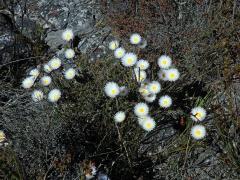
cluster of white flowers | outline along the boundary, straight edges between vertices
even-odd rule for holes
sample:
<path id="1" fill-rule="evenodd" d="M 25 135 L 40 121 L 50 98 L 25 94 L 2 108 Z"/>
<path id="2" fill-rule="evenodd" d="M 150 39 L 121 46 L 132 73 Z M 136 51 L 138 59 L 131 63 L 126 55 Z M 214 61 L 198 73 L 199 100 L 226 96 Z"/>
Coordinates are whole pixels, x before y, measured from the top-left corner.
<path id="1" fill-rule="evenodd" d="M 177 69 L 173 67 L 172 66 L 172 60 L 169 56 L 165 55 L 163 55 L 159 57 L 157 62 L 159 67 L 160 67 L 160 69 L 158 75 L 159 79 L 163 80 L 164 81 L 173 81 L 171 82 L 178 80 L 180 76 L 180 74 L 178 70 L 179 69 Z"/>
<path id="2" fill-rule="evenodd" d="M 162 88 L 160 82 L 155 80 L 149 81 L 147 74 L 150 64 L 147 60 L 143 59 L 139 59 L 135 53 L 131 52 L 127 52 L 124 48 L 120 46 L 119 40 L 114 40 L 109 43 L 109 49 L 114 51 L 114 57 L 120 60 L 121 64 L 125 67 L 133 67 L 133 78 L 139 83 L 139 87 L 138 91 L 143 98 L 147 103 L 151 103 L 155 101 Z M 157 61 L 158 66 L 161 67 L 159 75 L 160 80 L 176 81 L 179 78 L 180 74 L 178 70 L 172 66 L 172 61 L 169 56 L 163 55 Z M 137 104 L 134 108 L 134 114 L 138 117 L 138 121 L 142 128 L 147 131 L 151 131 L 156 125 L 154 119 L 150 117 L 149 112 L 149 106 L 145 103 L 142 102 Z M 119 87 L 117 83 L 113 82 L 108 82 L 104 88 L 105 94 L 111 98 L 115 98 L 119 95 L 127 95 L 128 90 L 124 85 L 124 91 Z M 137 33 L 133 33 L 130 37 L 130 43 L 133 45 L 137 45 L 141 48 L 147 44 L 146 40 L 145 40 Z M 172 104 L 172 99 L 169 95 L 164 95 L 159 98 L 158 102 L 160 107 L 165 108 L 169 108 Z M 122 122 L 125 117 L 125 113 L 121 111 L 114 116 L 114 120 L 117 122 Z"/>
<path id="3" fill-rule="evenodd" d="M 203 121 L 206 117 L 207 114 L 205 109 L 199 106 L 195 107 L 191 110 L 191 116 L 190 116 L 193 121 L 195 122 L 199 122 Z M 197 140 L 202 139 L 206 136 L 206 128 L 202 125 L 194 125 L 191 129 L 191 134 L 193 138 Z"/>
<path id="4" fill-rule="evenodd" d="M 136 104 L 133 111 L 136 116 L 138 120 L 138 124 L 146 131 L 150 131 L 154 129 L 156 125 L 156 123 L 149 113 L 150 109 L 146 103 L 151 103 L 155 101 L 161 92 L 162 87 L 159 81 L 154 80 L 150 81 L 147 76 L 147 74 L 150 64 L 147 60 L 141 59 L 138 60 L 138 58 L 136 54 L 132 52 L 127 52 L 122 46 L 121 48 L 118 40 L 114 40 L 109 43 L 109 49 L 114 50 L 114 57 L 121 60 L 121 64 L 125 67 L 133 67 L 133 76 L 135 80 L 139 83 L 139 87 L 138 92 L 146 102 L 141 102 Z M 157 64 L 160 69 L 157 75 L 158 75 L 159 80 L 173 82 L 178 80 L 180 76 L 180 73 L 176 67 L 174 67 L 172 59 L 167 55 L 161 55 L 157 60 Z M 121 96 L 127 95 L 129 90 L 125 86 L 119 87 L 118 83 L 112 82 L 108 82 L 104 88 L 105 94 L 111 98 L 115 98 L 120 95 Z M 191 119 L 196 122 L 204 120 L 206 116 L 206 110 L 201 107 L 194 107 L 191 112 Z M 191 135 L 196 139 L 202 139 L 206 134 L 206 130 L 204 126 L 200 125 L 194 125 L 191 130 Z M 137 33 L 133 33 L 130 37 L 130 43 L 133 45 L 137 45 L 141 48 L 147 44 L 146 40 L 145 40 Z M 164 109 L 171 107 L 173 101 L 170 96 L 165 94 L 160 96 L 158 100 L 159 106 Z M 126 112 L 120 111 L 115 114 L 114 118 L 115 122 L 119 123 L 124 121 L 126 117 Z"/>
<path id="5" fill-rule="evenodd" d="M 58 57 L 53 57 L 46 63 L 42 65 L 39 65 L 38 67 L 31 70 L 28 75 L 22 82 L 22 87 L 26 89 L 29 89 L 34 86 L 35 82 L 39 79 L 39 84 L 41 85 L 44 90 L 37 89 L 33 90 L 32 95 L 31 94 L 33 102 L 38 102 L 44 99 L 44 92 L 47 92 L 46 88 L 43 88 L 48 86 L 50 88 L 54 88 L 49 90 L 47 97 L 47 98 L 49 102 L 56 102 L 60 99 L 61 95 L 61 91 L 58 89 L 51 87 L 54 85 L 51 85 L 53 80 L 52 77 L 51 73 L 56 70 L 59 70 L 62 65 L 63 65 L 63 61 Z M 62 39 L 67 42 L 73 40 L 74 36 L 73 31 L 70 29 L 66 29 L 62 34 Z M 65 70 L 64 71 L 64 76 L 66 80 L 70 80 L 74 78 L 76 74 L 76 70 L 73 68 L 69 68 Z M 64 51 L 64 57 L 67 59 L 73 59 L 75 55 L 75 53 L 73 49 L 69 48 Z"/>

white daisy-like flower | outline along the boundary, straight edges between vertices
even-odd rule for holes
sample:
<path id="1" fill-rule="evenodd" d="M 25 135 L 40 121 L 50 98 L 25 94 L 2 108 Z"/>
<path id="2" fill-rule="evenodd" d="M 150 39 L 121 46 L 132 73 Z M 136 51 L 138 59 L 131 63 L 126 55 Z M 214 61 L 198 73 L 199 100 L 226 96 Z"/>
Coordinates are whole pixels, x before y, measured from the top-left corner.
<path id="1" fill-rule="evenodd" d="M 28 89 L 32 87 L 35 81 L 35 77 L 33 76 L 32 76 L 25 78 L 22 82 L 22 87 L 26 89 Z"/>
<path id="2" fill-rule="evenodd" d="M 149 108 L 147 104 L 145 103 L 139 103 L 135 105 L 134 110 L 135 115 L 139 117 L 143 116 L 147 116 L 149 112 Z"/>
<path id="3" fill-rule="evenodd" d="M 191 116 L 192 120 L 197 122 L 198 121 L 202 121 L 206 118 L 206 114 L 207 114 L 205 109 L 201 107 L 196 107 L 192 109 L 191 112 Z"/>
<path id="4" fill-rule="evenodd" d="M 142 60 L 137 61 L 136 66 L 138 68 L 140 68 L 140 70 L 145 70 L 149 68 L 149 62 L 145 60 L 141 59 Z"/>
<path id="5" fill-rule="evenodd" d="M 44 76 L 40 79 L 40 83 L 44 86 L 47 86 L 51 84 L 52 80 L 53 79 L 49 76 Z"/>
<path id="6" fill-rule="evenodd" d="M 31 97 L 32 95 L 32 99 L 34 102 L 38 102 L 42 100 L 44 95 L 42 91 L 40 90 L 35 90 L 33 91 Z"/>
<path id="7" fill-rule="evenodd" d="M 150 103 L 153 103 L 151 102 L 155 101 L 156 97 L 156 94 L 151 94 L 147 96 L 144 96 L 144 100 Z"/>
<path id="8" fill-rule="evenodd" d="M 168 71 L 163 69 L 159 71 L 158 74 L 158 78 L 164 81 L 167 81 L 168 80 L 166 76 L 166 71 Z"/>
<path id="9" fill-rule="evenodd" d="M 142 81 L 146 80 L 147 76 L 146 72 L 142 70 L 139 71 L 134 69 L 135 75 L 137 82 L 144 82 Z"/>
<path id="10" fill-rule="evenodd" d="M 49 73 L 53 70 L 51 68 L 48 64 L 44 64 L 43 67 L 44 72 Z"/>
<path id="11" fill-rule="evenodd" d="M 122 86 L 120 88 L 120 95 L 122 96 L 126 96 L 129 92 L 130 91 L 126 88 L 128 87 Z"/>
<path id="12" fill-rule="evenodd" d="M 32 69 L 29 73 L 30 76 L 34 76 L 36 79 L 38 77 L 40 73 L 38 69 L 36 68 L 34 69 Z"/>
<path id="13" fill-rule="evenodd" d="M 180 75 L 179 71 L 177 69 L 173 68 L 171 69 L 166 70 L 166 77 L 168 81 L 175 81 L 179 79 Z"/>
<path id="14" fill-rule="evenodd" d="M 148 88 L 150 92 L 150 93 L 154 94 L 158 94 L 160 92 L 161 88 L 161 86 L 159 82 L 157 81 L 152 81 L 152 82 L 148 84 Z"/>
<path id="15" fill-rule="evenodd" d="M 166 69 L 170 67 L 172 63 L 172 61 L 170 57 L 165 55 L 163 55 L 159 57 L 158 60 L 158 64 L 160 68 Z"/>
<path id="16" fill-rule="evenodd" d="M 164 108 L 167 108 L 171 106 L 172 104 L 172 100 L 170 96 L 166 95 L 161 97 L 160 97 L 159 101 L 159 105 Z"/>
<path id="17" fill-rule="evenodd" d="M 120 111 L 116 113 L 114 117 L 115 122 L 119 123 L 124 121 L 126 117 L 126 116 L 125 112 L 121 111 Z"/>
<path id="18" fill-rule="evenodd" d="M 1 130 L 0 131 L 0 143 L 6 140 L 6 136 L 4 132 Z"/>
<path id="19" fill-rule="evenodd" d="M 126 52 L 124 48 L 120 47 L 121 48 L 117 48 L 114 52 L 114 53 L 115 58 L 119 58 L 118 59 L 122 58 L 125 54 L 125 52 Z"/>
<path id="20" fill-rule="evenodd" d="M 61 65 L 61 60 L 60 59 L 55 57 L 56 58 L 52 58 L 48 63 L 48 64 L 52 70 L 54 70 L 58 69 Z"/>
<path id="21" fill-rule="evenodd" d="M 112 97 L 110 98 L 114 98 L 120 94 L 120 89 L 117 83 L 113 82 L 109 82 L 105 85 L 104 90 L 107 96 Z"/>
<path id="22" fill-rule="evenodd" d="M 196 125 L 192 127 L 191 130 L 191 134 L 194 139 L 198 140 L 203 139 L 206 135 L 206 128 L 202 125 Z"/>
<path id="23" fill-rule="evenodd" d="M 144 121 L 148 119 L 148 118 L 152 118 L 148 115 L 146 116 L 144 116 L 138 117 L 137 121 L 138 119 L 138 124 L 142 126 Z"/>
<path id="24" fill-rule="evenodd" d="M 48 95 L 48 100 L 51 102 L 56 102 L 60 99 L 61 95 L 61 91 L 58 89 L 54 89 L 50 91 Z"/>
<path id="25" fill-rule="evenodd" d="M 73 39 L 74 35 L 73 31 L 70 29 L 65 29 L 67 30 L 63 31 L 62 35 L 62 39 L 66 41 L 69 41 Z"/>
<path id="26" fill-rule="evenodd" d="M 142 126 L 144 130 L 149 132 L 149 131 L 153 130 L 156 126 L 156 121 L 155 123 L 154 119 L 150 118 L 147 118 L 147 119 L 143 121 Z"/>
<path id="27" fill-rule="evenodd" d="M 66 55 L 64 56 L 68 59 L 72 59 L 75 55 L 75 53 L 73 49 L 67 49 L 64 54 Z"/>
<path id="28" fill-rule="evenodd" d="M 139 93 L 143 96 L 145 97 L 146 96 L 150 95 L 150 92 L 147 85 L 141 85 L 141 87 L 139 89 Z"/>
<path id="29" fill-rule="evenodd" d="M 140 43 L 142 39 L 140 35 L 137 33 L 135 33 L 131 35 L 130 38 L 130 43 L 135 45 Z"/>
<path id="30" fill-rule="evenodd" d="M 134 66 L 137 60 L 137 56 L 133 53 L 126 53 L 121 59 L 121 61 L 123 65 L 124 66 L 129 67 Z"/>
<path id="31" fill-rule="evenodd" d="M 75 69 L 71 68 L 70 68 L 64 72 L 64 77 L 69 80 L 73 79 L 75 77 L 76 73 Z"/>
<path id="32" fill-rule="evenodd" d="M 115 40 L 113 42 L 112 40 L 109 44 L 109 48 L 110 50 L 114 50 L 118 48 L 119 46 L 119 41 Z"/>

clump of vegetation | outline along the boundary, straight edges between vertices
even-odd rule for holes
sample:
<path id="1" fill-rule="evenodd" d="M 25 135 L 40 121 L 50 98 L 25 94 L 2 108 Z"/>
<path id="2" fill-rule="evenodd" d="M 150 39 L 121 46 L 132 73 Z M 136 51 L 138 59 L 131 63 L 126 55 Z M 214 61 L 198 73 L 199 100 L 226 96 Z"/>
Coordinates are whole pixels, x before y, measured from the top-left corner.
<path id="1" fill-rule="evenodd" d="M 98 174 L 113 179 L 127 179 L 196 178 L 201 177 L 194 170 L 198 168 L 205 170 L 209 163 L 214 168 L 231 168 L 225 177 L 221 174 L 222 178 L 236 178 L 239 167 L 238 149 L 239 145 L 239 121 L 237 88 L 239 69 L 238 43 L 235 38 L 237 34 L 238 16 L 233 10 L 235 6 L 231 1 L 221 2 L 215 2 L 195 1 L 183 3 L 172 1 L 155 0 L 153 1 L 125 1 L 128 14 L 123 14 L 120 8 L 112 8 L 113 12 L 107 11 L 114 35 L 123 41 L 119 42 L 115 40 L 109 44 L 109 48 L 114 51 L 113 55 L 109 54 L 105 59 L 91 63 L 88 57 L 70 50 L 64 51 L 65 60 L 74 56 L 74 65 L 82 71 L 74 77 L 71 69 L 63 74 L 57 68 L 53 72 L 58 75 L 50 78 L 45 76 L 39 78 L 42 89 L 54 84 L 52 89 L 56 87 L 61 90 L 54 93 L 49 99 L 54 104 L 39 100 L 44 96 L 42 91 L 37 90 L 32 94 L 33 102 L 29 98 L 29 92 L 17 89 L 9 83 L 2 88 L 1 98 L 8 97 L 3 102 L 1 127 L 7 135 L 7 142 L 11 142 L 3 151 L 14 149 L 17 161 L 9 161 L 13 155 L 4 152 L 4 156 L 0 158 L 4 165 L 4 172 L 8 172 L 7 177 L 11 177 L 9 172 L 21 179 L 31 178 L 48 179 L 64 178 L 68 179 L 81 178 L 92 178 Z M 55 59 L 40 69 L 48 73 L 59 64 L 59 60 Z M 134 46 L 127 44 L 131 32 L 138 32 L 129 39 Z M 35 77 L 39 69 L 35 69 L 28 74 Z M 31 78 L 24 83 L 28 87 L 33 84 Z M 104 7 L 115 7 L 115 1 Z M 216 164 L 211 164 L 211 159 L 203 156 L 211 156 Z M 66 31 L 65 37 L 70 40 L 69 35 L 70 31 Z M 204 151 L 217 152 L 209 155 Z M 10 96 L 15 100 L 8 101 Z M 213 174 L 213 178 L 221 176 Z"/>

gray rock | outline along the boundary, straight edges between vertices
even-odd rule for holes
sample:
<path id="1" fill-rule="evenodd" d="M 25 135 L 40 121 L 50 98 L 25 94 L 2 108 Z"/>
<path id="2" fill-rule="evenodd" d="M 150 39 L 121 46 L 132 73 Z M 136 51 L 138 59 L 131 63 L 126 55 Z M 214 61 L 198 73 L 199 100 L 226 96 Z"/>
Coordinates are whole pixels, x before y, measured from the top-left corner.
<path id="1" fill-rule="evenodd" d="M 44 29 L 48 33 L 53 31 L 57 31 L 65 29 L 66 27 L 71 28 L 78 34 L 79 32 L 82 33 L 83 29 L 87 29 L 87 27 L 91 27 L 94 22 L 94 17 L 99 17 L 100 12 L 98 12 L 93 0 L 85 1 L 86 0 L 71 1 L 65 0 L 61 1 L 55 0 L 50 1 L 44 0 L 34 0 L 28 1 L 24 0 L 14 6 L 14 14 L 15 12 L 14 18 L 17 26 L 22 32 L 26 36 L 32 39 L 34 39 L 36 28 L 40 27 Z M 49 37 L 53 37 L 50 35 L 47 39 L 49 42 Z"/>

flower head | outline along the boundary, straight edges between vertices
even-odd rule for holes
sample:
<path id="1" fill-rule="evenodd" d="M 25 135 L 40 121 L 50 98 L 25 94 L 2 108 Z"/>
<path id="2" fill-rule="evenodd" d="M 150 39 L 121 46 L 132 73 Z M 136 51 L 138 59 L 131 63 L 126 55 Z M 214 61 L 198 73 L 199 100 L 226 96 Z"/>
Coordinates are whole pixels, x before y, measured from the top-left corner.
<path id="1" fill-rule="evenodd" d="M 130 43 L 135 45 L 140 43 L 142 39 L 140 35 L 137 33 L 135 33 L 131 35 L 130 38 Z"/>
<path id="2" fill-rule="evenodd" d="M 61 60 L 58 58 L 53 58 L 48 62 L 48 66 L 49 65 L 51 69 L 55 70 L 59 68 L 61 65 Z"/>
<path id="3" fill-rule="evenodd" d="M 134 110 L 135 115 L 139 117 L 148 115 L 149 111 L 149 108 L 147 104 L 145 103 L 137 103 L 139 104 L 135 105 Z"/>
<path id="4" fill-rule="evenodd" d="M 122 86 L 120 88 L 120 95 L 122 96 L 126 96 L 129 92 L 130 91 L 126 88 L 128 87 Z"/>
<path id="5" fill-rule="evenodd" d="M 76 73 L 75 69 L 71 68 L 70 68 L 64 72 L 64 77 L 69 80 L 73 79 L 75 77 Z"/>
<path id="6" fill-rule="evenodd" d="M 72 59 L 75 55 L 75 53 L 73 49 L 67 49 L 64 54 L 66 55 L 64 56 L 68 59 Z"/>
<path id="7" fill-rule="evenodd" d="M 45 64 L 44 63 L 43 68 L 46 73 L 50 73 L 52 71 L 51 67 L 47 64 Z"/>
<path id="8" fill-rule="evenodd" d="M 32 99 L 34 102 L 38 102 L 42 100 L 44 95 L 43 96 L 43 92 L 40 90 L 34 90 L 32 93 Z"/>
<path id="9" fill-rule="evenodd" d="M 172 104 L 172 100 L 170 96 L 166 95 L 161 97 L 160 97 L 159 101 L 159 105 L 164 108 L 167 108 L 171 106 Z"/>
<path id="10" fill-rule="evenodd" d="M 124 56 L 126 51 L 125 50 L 124 48 L 120 47 L 121 48 L 117 48 L 114 52 L 114 56 L 119 59 L 123 57 Z"/>
<path id="11" fill-rule="evenodd" d="M 61 91 L 58 89 L 54 89 L 50 91 L 48 95 L 48 100 L 51 102 L 56 102 L 60 99 L 61 95 Z"/>
<path id="12" fill-rule="evenodd" d="M 74 35 L 72 30 L 70 29 L 65 29 L 67 30 L 63 31 L 62 35 L 62 39 L 66 41 L 69 41 L 73 39 Z"/>
<path id="13" fill-rule="evenodd" d="M 148 88 L 150 92 L 150 93 L 154 94 L 158 94 L 160 92 L 161 88 L 161 86 L 159 82 L 157 81 L 152 81 L 152 82 L 148 84 Z"/>
<path id="14" fill-rule="evenodd" d="M 137 61 L 136 66 L 138 68 L 140 68 L 140 70 L 144 70 L 148 69 L 149 65 L 149 62 L 145 60 L 141 59 L 142 60 Z"/>
<path id="15" fill-rule="evenodd" d="M 138 117 L 138 124 L 142 126 L 144 121 L 148 119 L 148 118 L 152 118 L 148 115 L 146 116 L 144 116 Z"/>
<path id="16" fill-rule="evenodd" d="M 120 111 L 116 113 L 114 117 L 115 122 L 119 122 L 117 123 L 122 122 L 125 120 L 126 116 L 125 112 L 121 111 Z"/>
<path id="17" fill-rule="evenodd" d="M 0 143 L 1 143 L 6 140 L 6 136 L 4 132 L 1 130 L 0 131 Z"/>
<path id="18" fill-rule="evenodd" d="M 191 117 L 193 121 L 203 121 L 206 117 L 206 110 L 204 108 L 200 107 L 196 107 L 192 109 L 191 112 Z"/>
<path id="19" fill-rule="evenodd" d="M 158 74 L 159 79 L 164 80 L 162 81 L 167 81 L 168 80 L 166 76 L 166 71 L 168 71 L 163 69 L 159 71 Z"/>
<path id="20" fill-rule="evenodd" d="M 145 97 L 146 96 L 150 95 L 150 92 L 147 85 L 141 85 L 141 87 L 139 89 L 139 93 L 143 96 Z"/>
<path id="21" fill-rule="evenodd" d="M 179 79 L 180 75 L 179 71 L 177 69 L 173 68 L 171 69 L 166 70 L 166 77 L 168 81 L 175 81 Z"/>
<path id="22" fill-rule="evenodd" d="M 121 61 L 123 65 L 124 66 L 129 67 L 133 66 L 136 62 L 137 60 L 137 56 L 133 53 L 127 53 L 122 57 Z"/>
<path id="23" fill-rule="evenodd" d="M 109 48 L 110 50 L 114 50 L 118 48 L 119 46 L 119 41 L 115 40 L 113 42 L 112 40 L 109 44 Z"/>
<path id="24" fill-rule="evenodd" d="M 197 140 L 202 139 L 206 136 L 206 128 L 202 125 L 196 125 L 192 127 L 191 130 L 191 134 L 193 138 Z"/>
<path id="25" fill-rule="evenodd" d="M 172 63 L 172 61 L 170 57 L 165 55 L 161 55 L 163 56 L 160 56 L 158 60 L 158 64 L 160 68 L 166 69 L 170 67 Z"/>
<path id="26" fill-rule="evenodd" d="M 104 90 L 107 96 L 112 97 L 110 98 L 114 98 L 119 95 L 120 91 L 120 89 L 117 83 L 113 82 L 109 82 L 105 85 Z"/>
<path id="27" fill-rule="evenodd" d="M 25 78 L 22 82 L 22 87 L 26 89 L 31 88 L 33 85 L 35 81 L 35 77 L 33 76 L 32 76 Z"/>
<path id="28" fill-rule="evenodd" d="M 150 131 L 154 129 L 156 125 L 156 123 L 153 119 L 149 117 L 148 119 L 147 117 L 147 119 L 143 121 L 142 126 L 144 130 L 149 132 Z"/>
<path id="29" fill-rule="evenodd" d="M 51 84 L 52 80 L 50 76 L 43 76 L 40 80 L 40 82 L 43 86 L 47 86 Z"/>
<path id="30" fill-rule="evenodd" d="M 29 73 L 29 75 L 34 77 L 37 78 L 38 77 L 40 73 L 38 69 L 36 68 L 34 69 L 32 69 Z"/>
<path id="31" fill-rule="evenodd" d="M 156 94 L 151 94 L 147 96 L 144 96 L 144 100 L 150 103 L 153 103 L 151 102 L 155 101 L 156 97 Z"/>

